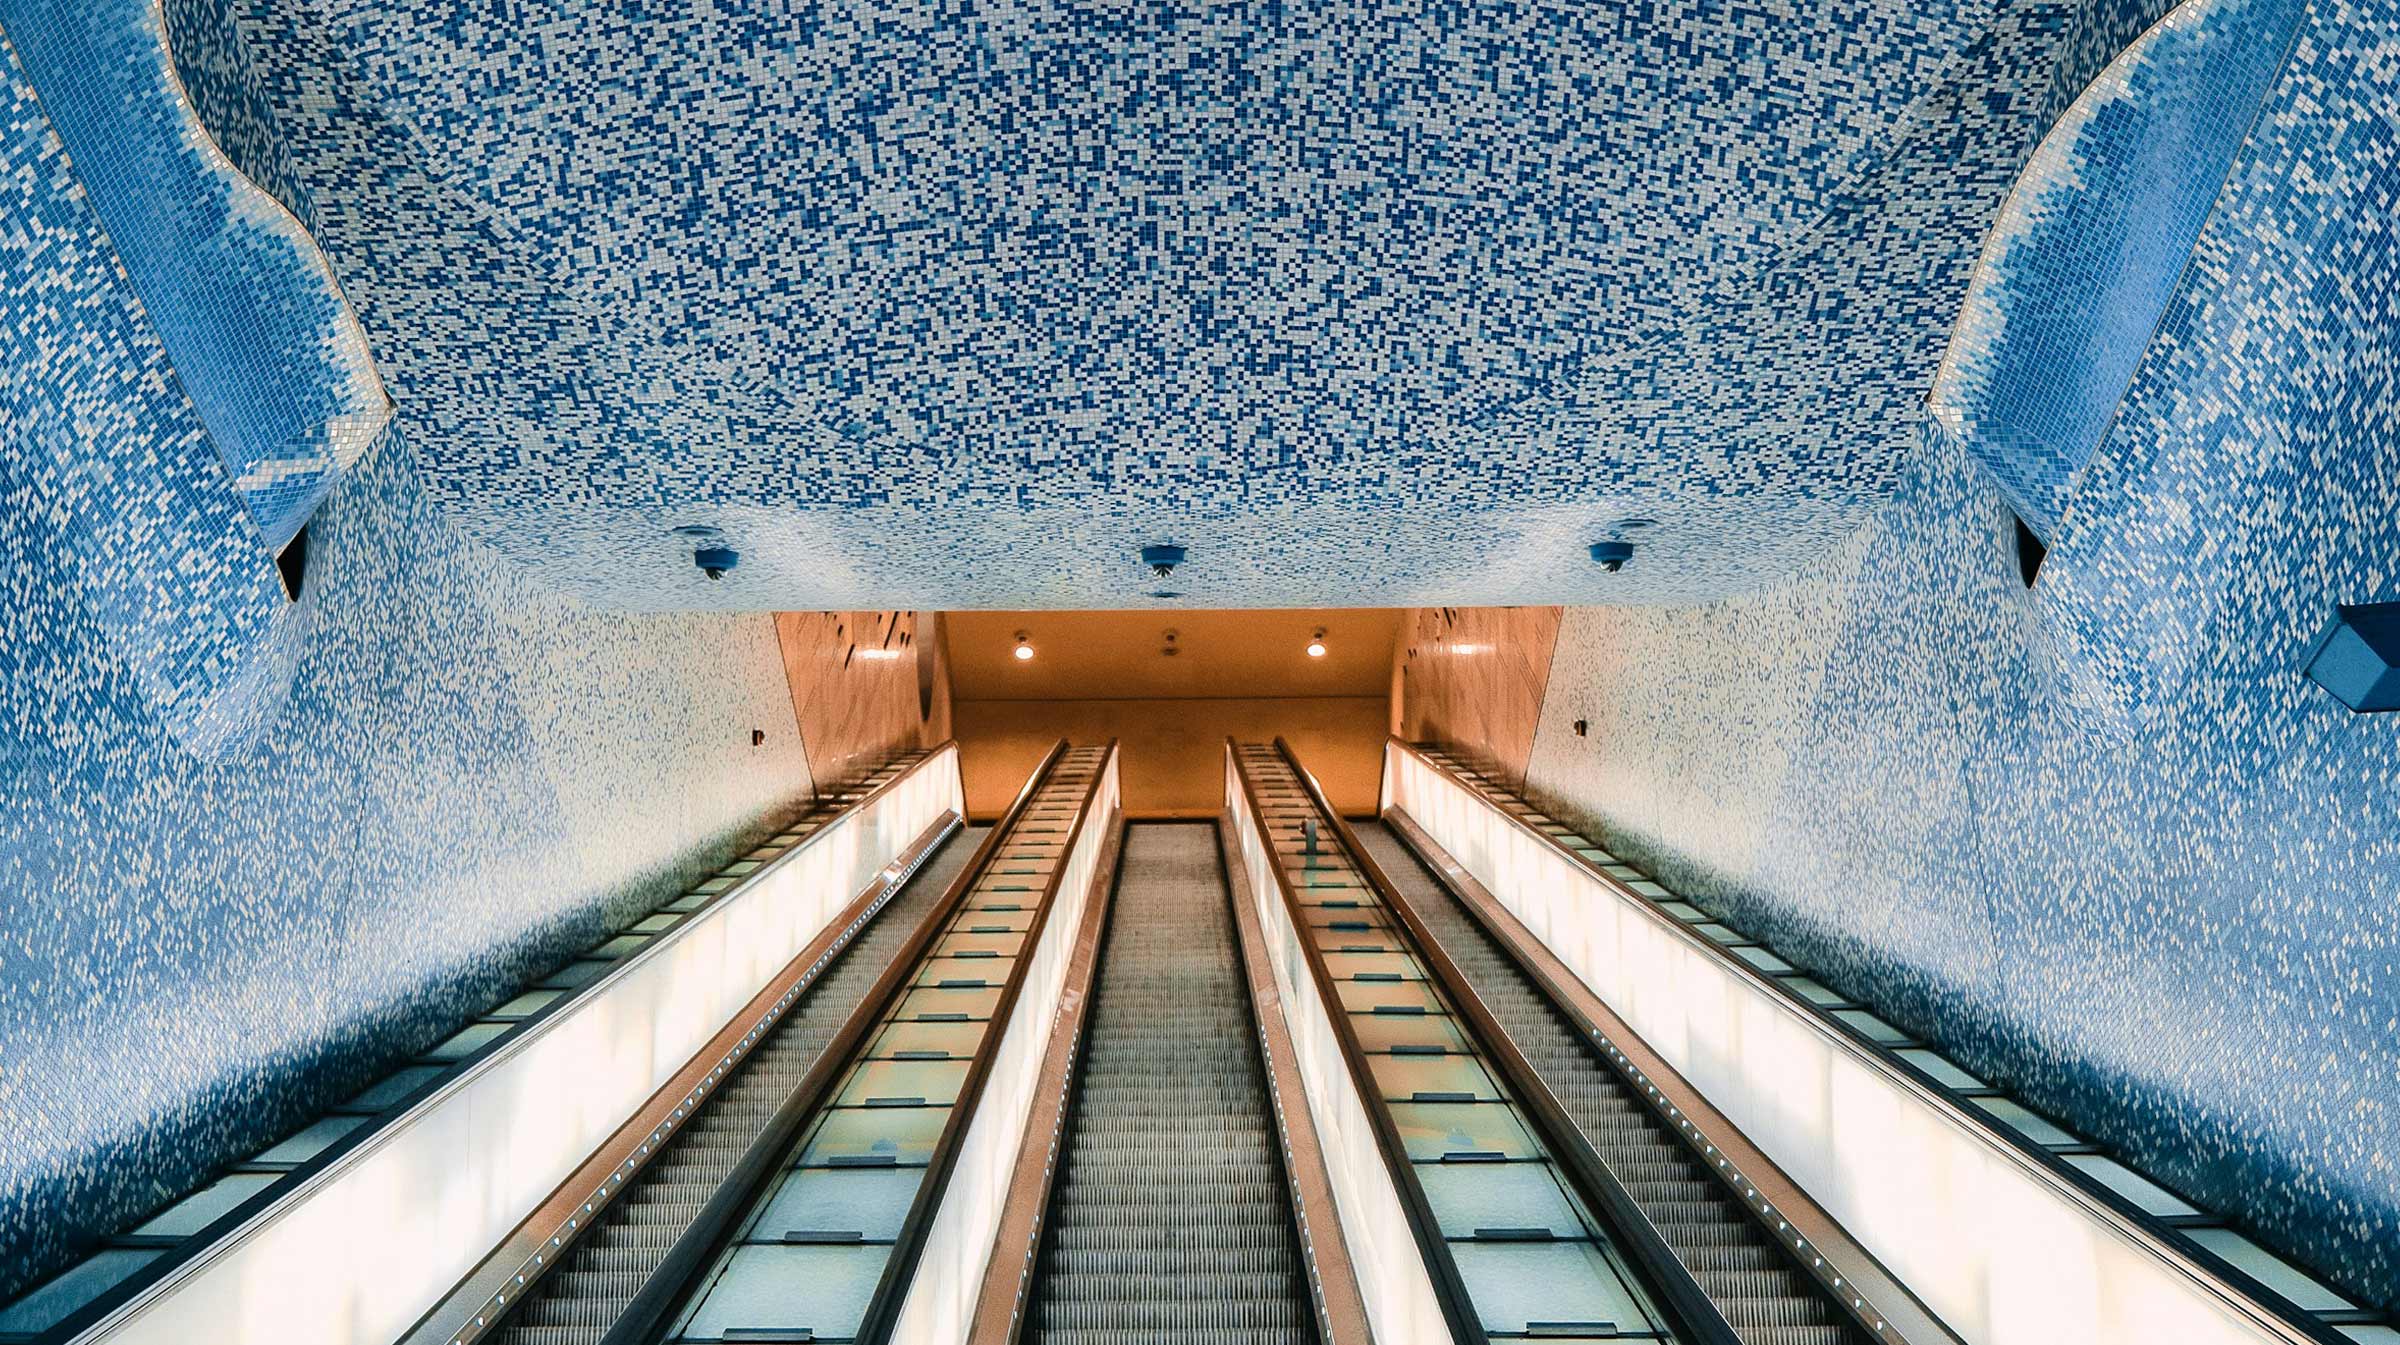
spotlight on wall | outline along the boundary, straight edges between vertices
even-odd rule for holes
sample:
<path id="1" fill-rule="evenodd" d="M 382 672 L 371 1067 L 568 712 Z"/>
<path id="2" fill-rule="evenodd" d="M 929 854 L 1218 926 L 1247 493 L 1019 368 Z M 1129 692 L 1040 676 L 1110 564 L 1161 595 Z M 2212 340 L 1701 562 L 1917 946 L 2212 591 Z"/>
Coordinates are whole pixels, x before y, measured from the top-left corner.
<path id="1" fill-rule="evenodd" d="M 1325 629 L 1320 627 L 1313 632 L 1310 643 L 1306 647 L 1306 654 L 1312 658 L 1323 658 L 1326 654 L 1327 648 L 1324 642 L 1326 633 Z"/>
<path id="2" fill-rule="evenodd" d="M 1034 656 L 1034 650 L 1029 641 L 1028 632 L 1020 631 L 1015 634 L 1015 646 L 1012 655 L 1019 661 L 1030 661 Z"/>

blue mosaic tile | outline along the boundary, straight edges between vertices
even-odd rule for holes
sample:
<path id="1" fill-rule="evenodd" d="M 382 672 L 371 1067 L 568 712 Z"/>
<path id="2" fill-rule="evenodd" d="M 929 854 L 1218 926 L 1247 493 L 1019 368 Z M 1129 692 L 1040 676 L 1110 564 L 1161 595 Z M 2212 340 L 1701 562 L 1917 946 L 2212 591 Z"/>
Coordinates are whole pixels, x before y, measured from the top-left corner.
<path id="1" fill-rule="evenodd" d="M 2017 511 L 2043 537 L 2056 538 L 2067 496 L 2114 417 L 2271 81 L 2291 47 L 2301 8 L 2299 0 L 2192 0 L 2171 12 L 2101 73 L 2051 131 L 2027 165 L 1984 251 L 1931 400 L 1934 413 L 1984 461 Z"/>
<path id="2" fill-rule="evenodd" d="M 1922 1036 L 2373 1302 L 2400 1303 L 2400 913 L 2390 899 L 2400 859 L 2400 724 L 2347 712 L 2298 669 L 2336 604 L 2393 600 L 2400 571 L 2400 54 L 2391 4 L 2312 5 L 2109 431 L 2065 502 L 2061 540 L 2030 592 L 2017 575 L 2004 503 L 1968 446 L 1933 423 L 1892 504 L 1804 582 L 1705 606 L 1573 610 L 1564 623 L 1528 777 L 1533 792 Z"/>
<path id="3" fill-rule="evenodd" d="M 601 618 L 541 588 L 461 536 L 428 500 L 406 445 L 389 435 L 319 512 L 302 602 L 285 601 L 259 534 L 17 63 L 14 46 L 0 46 L 0 305 L 0 687 L 0 1060 L 0 1100 L 20 1139 L 0 1161 L 0 1286 L 22 1285 L 89 1236 L 129 1220 L 414 1050 L 527 971 L 572 949 L 659 884 L 678 882 L 808 785 L 771 625 L 764 617 Z M 185 714 L 196 686 L 258 714 L 246 735 L 193 734 Z M 272 692 L 243 693 L 269 649 Z"/>
<path id="4" fill-rule="evenodd" d="M 161 729 L 77 592 L 70 566 L 28 522 L 19 485 L 0 467 L 0 638 L 10 659 L 0 734 L 0 966 L 0 1100 L 20 1140 L 0 1160 L 0 1296 L 52 1266 L 81 1239 L 113 1229 L 329 1105 L 748 840 L 754 825 L 806 794 L 809 783 L 771 622 L 766 616 L 601 616 L 527 583 L 515 567 L 460 537 L 428 500 L 405 443 L 392 439 L 333 493 L 313 527 L 318 613 L 301 652 L 288 706 L 249 755 L 226 763 L 194 759 Z"/>
<path id="5" fill-rule="evenodd" d="M 0 15 L 21 72 L 39 94 L 41 110 L 67 150 L 79 183 L 154 327 L 269 551 L 282 550 L 336 478 L 371 444 L 392 412 L 358 324 L 307 230 L 282 201 L 244 176 L 199 119 L 168 45 L 168 23 L 152 0 L 0 0 Z M 228 123 L 256 123 L 257 99 L 235 103 L 219 94 L 207 102 Z M 230 36 L 222 16 L 216 25 L 178 24 L 196 51 L 210 49 L 206 35 Z M 257 143 L 244 143 L 251 162 L 272 161 Z"/>
<path id="6" fill-rule="evenodd" d="M 1708 596 L 1791 575 L 1863 522 L 1893 485 L 1982 236 L 2055 106 L 2058 71 L 2142 5 L 1999 2 L 1547 10 L 1495 2 L 1432 6 L 1405 23 L 1371 6 L 1084 10 L 1052 5 L 782 13 L 569 4 L 540 24 L 427 0 L 238 1 L 238 26 L 319 213 L 321 236 L 374 338 L 431 486 L 473 532 L 562 586 L 607 606 L 840 606 L 871 592 L 930 606 L 1158 605 L 1135 548 L 1168 539 L 1193 548 L 1172 586 L 1187 604 L 1569 600 Z M 1642 562 L 1611 578 L 1579 561 L 1595 529 L 1633 512 L 1657 519 Z M 744 563 L 710 585 L 670 529 L 717 526 Z"/>

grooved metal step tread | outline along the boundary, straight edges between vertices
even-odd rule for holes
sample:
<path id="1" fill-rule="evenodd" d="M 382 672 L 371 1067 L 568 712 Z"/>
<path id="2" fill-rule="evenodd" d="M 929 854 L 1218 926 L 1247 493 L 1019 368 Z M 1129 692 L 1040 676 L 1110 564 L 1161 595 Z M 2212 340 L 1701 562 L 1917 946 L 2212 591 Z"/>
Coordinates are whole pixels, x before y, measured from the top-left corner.
<path id="1" fill-rule="evenodd" d="M 1307 1275 L 1294 1228 L 1270 1103 L 1256 1055 L 1213 826 L 1138 824 L 1128 829 L 1123 874 L 1097 976 L 1078 1083 L 1023 1327 L 1022 1339 L 1054 1345 L 1123 1345 L 1138 1341 L 1206 1340 L 1234 1345 L 1306 1345 L 1317 1337 Z"/>
<path id="2" fill-rule="evenodd" d="M 976 847 L 977 835 L 965 831 L 953 837 L 849 944 L 667 1145 L 539 1284 L 486 1339 L 496 1345 L 597 1345 L 821 1053 L 916 926 L 923 920 Z"/>

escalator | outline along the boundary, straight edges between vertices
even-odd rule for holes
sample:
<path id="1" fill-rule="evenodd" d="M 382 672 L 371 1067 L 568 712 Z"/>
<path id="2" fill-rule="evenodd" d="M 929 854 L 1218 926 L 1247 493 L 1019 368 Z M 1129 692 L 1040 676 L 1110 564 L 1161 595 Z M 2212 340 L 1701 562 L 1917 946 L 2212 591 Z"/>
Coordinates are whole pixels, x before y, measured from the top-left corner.
<path id="1" fill-rule="evenodd" d="M 1623 1188 L 1745 1345 L 1865 1345 L 1870 1338 L 1823 1286 L 1808 1274 L 1638 1093 L 1479 918 L 1438 883 L 1406 846 L 1381 823 L 1359 823 L 1355 834 L 1474 994 L 1498 1021 L 1617 1183 Z"/>
<path id="2" fill-rule="evenodd" d="M 1302 1345 L 1318 1335 L 1273 1112 L 1262 1072 L 1214 826 L 1199 823 L 1132 825 L 1094 988 L 1089 1025 L 1020 1339 L 1052 1345 L 1207 1339 L 1243 1345 Z"/>
<path id="3" fill-rule="evenodd" d="M 485 1339 L 512 1345 L 597 1345 L 612 1327 L 849 1018 L 876 980 L 936 905 L 975 851 L 983 828 L 953 837 L 846 947 L 714 1095 L 566 1253 L 564 1258 Z"/>

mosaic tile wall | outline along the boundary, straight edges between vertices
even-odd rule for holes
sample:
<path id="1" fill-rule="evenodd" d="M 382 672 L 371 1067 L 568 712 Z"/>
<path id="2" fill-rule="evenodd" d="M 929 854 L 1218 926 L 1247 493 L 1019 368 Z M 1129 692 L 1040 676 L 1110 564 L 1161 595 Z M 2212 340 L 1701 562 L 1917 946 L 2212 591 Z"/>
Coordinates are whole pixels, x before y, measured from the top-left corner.
<path id="1" fill-rule="evenodd" d="M 12 508 L 0 511 L 8 706 L 0 725 L 0 891 L 0 1101 L 19 1138 L 0 1159 L 0 1296 L 81 1236 L 112 1227 L 334 1101 L 668 886 L 688 880 L 809 789 L 769 616 L 597 616 L 528 585 L 511 565 L 458 537 L 429 503 L 405 444 L 393 439 L 331 496 L 315 528 L 314 615 L 288 708 L 248 757 L 218 764 L 195 760 L 158 728 L 86 609 L 72 572 Z M 13 507 L 22 484 L 0 480 Z"/>
<path id="2" fill-rule="evenodd" d="M 1801 583 L 1720 603 L 1676 608 L 1577 608 L 1566 615 L 1529 773 L 1532 790 L 1920 1032 L 2281 1247 L 2386 1305 L 2400 1297 L 2400 855 L 2400 716 L 2352 716 L 2295 669 L 2333 603 L 2400 598 L 2400 237 L 2400 17 L 2389 4 L 2315 3 L 2110 434 L 2066 506 L 2066 540 L 2029 594 L 2017 576 L 2002 499 L 1965 446 L 1933 426 L 1894 503 Z M 2128 731 L 2095 719 L 2078 699 L 2062 612 L 2157 649 L 2151 715 Z"/>
<path id="3" fill-rule="evenodd" d="M 1695 598 L 1799 572 L 1889 495 L 1980 243 L 2022 161 L 2060 107 L 2058 85 L 2139 3 L 1854 0 L 1792 7 L 1438 5 L 1409 23 L 1371 5 L 1119 8 L 1104 23 L 1051 4 L 793 12 L 564 3 L 533 23 L 444 0 L 236 0 L 338 272 L 366 319 L 433 487 L 477 535 L 594 601 L 623 606 L 1152 606 L 1164 586 L 1194 606 Z M 1611 580 L 1581 560 L 1592 533 L 1631 513 L 1651 517 L 1655 563 Z M 671 527 L 717 526 L 744 558 L 721 585 L 702 580 Z M 1162 587 L 1135 563 L 1134 547 L 1163 537 L 1191 545 L 1192 559 Z"/>
<path id="4" fill-rule="evenodd" d="M 1932 397 L 1933 412 L 1991 469 L 2015 508 L 2044 538 L 2057 538 L 2063 508 L 2081 470 L 2106 433 L 2265 94 L 2291 47 L 2302 7 L 2300 0 L 2194 0 L 2177 8 L 2108 67 L 2053 129 L 2028 164 L 1985 248 Z"/>
<path id="5" fill-rule="evenodd" d="M 733 849 L 758 822 L 807 796 L 809 778 L 768 616 L 597 616 L 462 536 L 431 501 L 409 444 L 391 430 L 328 495 L 313 524 L 302 600 L 286 603 L 250 512 L 131 281 L 11 45 L 0 43 L 0 894 L 0 1101 L 13 1141 L 0 1156 L 0 1298 L 59 1261 L 81 1238 L 119 1226 L 352 1089 L 645 900 Z M 280 681 L 254 696 L 245 733 L 195 744 L 169 688 L 257 675 L 242 656 L 261 647 Z"/>
<path id="6" fill-rule="evenodd" d="M 295 218 L 214 152 L 167 61 L 156 9 L 138 0 L 66 5 L 40 0 L 0 0 L 0 162 L 9 168 L 0 248 L 0 392 L 14 464 L 54 514 L 53 545 L 74 551 L 91 612 L 157 714 L 185 748 L 206 755 L 238 755 L 284 704 L 307 613 L 286 603 L 273 558 L 390 416 L 388 404 L 324 260 Z"/>
<path id="7" fill-rule="evenodd" d="M 338 477 L 372 442 L 392 412 L 361 331 L 300 217 L 237 169 L 202 123 L 168 46 L 168 26 L 153 0 L 0 0 L 0 15 L 20 68 L 75 165 L 76 175 L 191 400 L 269 552 L 282 549 Z M 225 68 L 239 58 L 206 39 L 232 36 L 222 24 L 195 22 L 199 0 L 177 0 L 178 33 L 187 51 L 219 53 L 192 68 Z M 223 122 L 259 126 L 222 98 L 227 79 L 201 83 Z M 253 162 L 273 162 L 271 139 L 245 154 Z M 291 199 L 305 201 L 304 190 L 286 180 Z"/>

